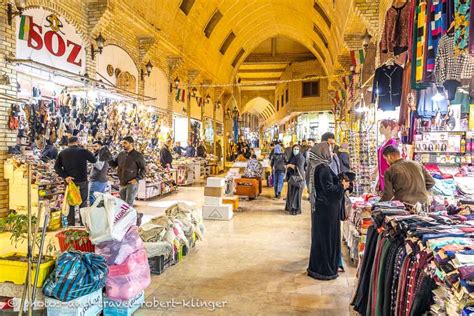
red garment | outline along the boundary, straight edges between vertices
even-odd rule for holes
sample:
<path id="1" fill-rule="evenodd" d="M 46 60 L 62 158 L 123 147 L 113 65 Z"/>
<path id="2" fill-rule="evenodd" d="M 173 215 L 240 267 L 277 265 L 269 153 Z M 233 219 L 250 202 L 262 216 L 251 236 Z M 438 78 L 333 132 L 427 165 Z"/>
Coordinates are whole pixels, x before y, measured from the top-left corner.
<path id="1" fill-rule="evenodd" d="M 395 6 L 390 7 L 386 14 L 384 30 L 381 41 L 381 51 L 384 53 L 394 53 L 397 55 L 408 48 L 408 44 L 410 36 L 408 32 L 410 22 L 409 18 L 410 14 L 410 5 L 406 3 L 400 8 L 393 7 Z"/>
<path id="2" fill-rule="evenodd" d="M 390 166 L 386 160 L 383 156 L 383 151 L 387 146 L 392 145 L 397 146 L 397 141 L 393 138 L 391 138 L 378 149 L 378 168 L 379 176 L 378 174 L 380 191 L 384 192 L 384 174 L 385 172 Z"/>

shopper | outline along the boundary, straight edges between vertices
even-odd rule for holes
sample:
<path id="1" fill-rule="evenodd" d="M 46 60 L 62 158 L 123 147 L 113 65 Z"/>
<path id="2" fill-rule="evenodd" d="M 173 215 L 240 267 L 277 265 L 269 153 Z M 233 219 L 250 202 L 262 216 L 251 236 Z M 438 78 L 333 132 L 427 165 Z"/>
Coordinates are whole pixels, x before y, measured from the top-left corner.
<path id="1" fill-rule="evenodd" d="M 350 166 L 349 144 L 347 142 L 343 142 L 337 152 L 338 157 L 339 159 L 341 172 L 345 172 L 350 171 L 351 167 Z"/>
<path id="2" fill-rule="evenodd" d="M 206 148 L 203 140 L 202 139 L 199 143 L 199 146 L 197 148 L 197 157 L 204 158 L 208 157 L 207 156 L 207 150 Z"/>
<path id="3" fill-rule="evenodd" d="M 271 164 L 273 175 L 274 190 L 275 192 L 275 198 L 279 199 L 281 197 L 281 193 L 283 188 L 284 179 L 286 171 L 286 165 L 285 156 L 282 152 L 281 146 L 277 144 L 274 148 L 274 151 L 271 160 Z"/>
<path id="4" fill-rule="evenodd" d="M 332 158 L 331 161 L 330 165 L 331 169 L 334 173 L 338 175 L 341 171 L 339 159 L 336 153 L 336 149 L 337 149 L 335 140 L 335 136 L 332 132 L 327 132 L 323 134 L 321 138 L 321 142 L 327 142 L 330 148 Z"/>
<path id="5" fill-rule="evenodd" d="M 428 203 L 429 195 L 428 191 L 434 187 L 435 183 L 434 179 L 420 163 L 414 161 L 404 160 L 401 157 L 400 151 L 396 146 L 390 145 L 385 148 L 383 152 L 384 157 L 390 166 L 385 172 L 384 177 L 384 192 L 381 201 L 389 201 L 393 199 L 412 205 L 419 203 Z"/>
<path id="6" fill-rule="evenodd" d="M 45 162 L 57 159 L 58 154 L 58 150 L 57 149 L 51 141 L 52 140 L 46 140 L 46 144 L 41 153 L 41 155 L 40 159 Z"/>
<path id="7" fill-rule="evenodd" d="M 325 280 L 329 280 L 337 278 L 340 265 L 341 255 L 341 250 L 340 213 L 345 189 L 349 188 L 349 182 L 343 180 L 341 183 L 338 177 L 329 166 L 332 160 L 332 155 L 328 142 L 323 142 L 314 146 L 310 153 L 310 163 L 314 169 L 311 183 L 312 187 L 311 191 L 314 195 L 312 201 L 312 240 L 309 264 L 307 271 L 309 276 L 316 279 Z"/>
<path id="8" fill-rule="evenodd" d="M 177 155 L 182 156 L 184 150 L 182 146 L 181 148 L 181 144 L 178 140 L 175 144 L 175 148 L 174 146 L 173 150 Z"/>
<path id="9" fill-rule="evenodd" d="M 110 162 L 110 167 L 118 167 L 118 175 L 120 182 L 120 198 L 131 206 L 133 206 L 134 201 L 138 192 L 138 181 L 145 178 L 145 161 L 143 155 L 134 149 L 134 140 L 131 136 L 127 136 L 122 139 L 121 143 L 124 150 L 116 158 Z"/>
<path id="10" fill-rule="evenodd" d="M 252 154 L 251 153 L 250 148 L 247 146 L 245 146 L 243 150 L 242 156 L 246 159 L 250 159 Z"/>
<path id="11" fill-rule="evenodd" d="M 187 157 L 191 158 L 196 156 L 196 150 L 192 144 L 190 144 L 186 147 L 185 156 L 186 157 Z"/>
<path id="12" fill-rule="evenodd" d="M 244 172 L 243 176 L 246 178 L 254 178 L 261 179 L 263 171 L 263 168 L 261 163 L 257 160 L 257 156 L 255 155 L 256 154 L 252 155 L 250 160 L 247 162 L 247 166 L 245 171 Z"/>
<path id="13" fill-rule="evenodd" d="M 166 142 L 168 143 L 165 143 L 160 151 L 160 163 L 163 168 L 171 168 L 173 159 L 170 149 L 171 142 Z"/>
<path id="14" fill-rule="evenodd" d="M 291 142 L 288 147 L 286 147 L 284 151 L 285 155 L 285 157 L 286 161 L 290 161 L 291 158 L 293 154 L 293 151 L 294 143 Z"/>
<path id="15" fill-rule="evenodd" d="M 96 199 L 94 193 L 99 192 L 103 193 L 106 191 L 108 182 L 108 173 L 109 161 L 112 160 L 112 156 L 107 146 L 106 146 L 100 141 L 93 141 L 93 150 L 97 161 L 93 166 L 90 177 L 89 202 L 91 206 Z"/>
<path id="16" fill-rule="evenodd" d="M 72 182 L 76 184 L 80 191 L 82 202 L 79 207 L 82 208 L 87 206 L 88 198 L 87 162 L 94 163 L 97 161 L 95 156 L 89 151 L 81 147 L 79 147 L 78 138 L 73 136 L 68 139 L 68 148 L 67 148 L 60 152 L 54 166 L 56 172 L 60 177 L 64 178 L 66 183 L 68 184 Z M 67 218 L 69 226 L 75 226 L 76 208 L 75 206 L 70 206 Z"/>
<path id="17" fill-rule="evenodd" d="M 292 149 L 292 154 L 289 161 L 287 165 L 288 194 L 287 194 L 285 210 L 292 215 L 296 215 L 301 214 L 301 202 L 304 185 L 304 167 L 305 161 L 303 156 L 300 152 L 300 148 L 298 145 L 294 145 Z"/>

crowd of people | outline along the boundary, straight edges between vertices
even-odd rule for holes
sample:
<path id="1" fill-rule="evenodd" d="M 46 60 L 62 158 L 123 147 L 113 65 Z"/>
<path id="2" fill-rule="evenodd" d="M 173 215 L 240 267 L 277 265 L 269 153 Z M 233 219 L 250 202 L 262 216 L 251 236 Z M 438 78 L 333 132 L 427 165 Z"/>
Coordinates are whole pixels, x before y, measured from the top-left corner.
<path id="1" fill-rule="evenodd" d="M 345 220 L 346 199 L 349 199 L 348 193 L 352 188 L 355 174 L 351 172 L 349 149 L 348 143 L 344 142 L 338 147 L 333 133 L 328 132 L 322 135 L 320 143 L 315 143 L 312 138 L 297 144 L 292 144 L 285 148 L 281 142 L 274 142 L 271 146 L 270 158 L 272 169 L 272 180 L 276 199 L 281 198 L 284 181 L 288 183 L 285 211 L 292 215 L 301 214 L 301 202 L 304 189 L 307 189 L 311 206 L 312 230 L 311 252 L 307 272 L 310 277 L 322 280 L 329 280 L 337 278 L 339 273 L 345 271 L 342 264 L 341 241 L 341 228 L 340 221 Z M 409 205 L 424 204 L 428 202 L 429 192 L 435 183 L 431 176 L 420 163 L 403 159 L 398 148 L 392 145 L 384 148 L 383 155 L 390 167 L 385 171 L 384 182 L 384 190 L 380 192 L 381 201 L 397 200 Z"/>

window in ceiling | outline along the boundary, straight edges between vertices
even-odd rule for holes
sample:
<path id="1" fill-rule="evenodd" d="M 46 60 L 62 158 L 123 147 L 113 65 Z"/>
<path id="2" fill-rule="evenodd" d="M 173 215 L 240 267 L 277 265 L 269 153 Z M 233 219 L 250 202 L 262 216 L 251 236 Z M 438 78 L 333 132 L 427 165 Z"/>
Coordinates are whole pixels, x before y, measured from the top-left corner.
<path id="1" fill-rule="evenodd" d="M 303 82 L 302 85 L 302 96 L 303 98 L 308 97 L 319 97 L 320 95 L 320 87 L 319 80 L 315 81 L 311 81 Z"/>
<path id="2" fill-rule="evenodd" d="M 287 104 L 289 101 L 289 91 L 290 90 L 286 89 L 285 94 L 285 100 Z"/>
<path id="3" fill-rule="evenodd" d="M 282 109 L 285 104 L 284 101 L 284 96 L 282 93 L 281 97 L 281 101 Z"/>
<path id="4" fill-rule="evenodd" d="M 221 54 L 225 54 L 228 48 L 231 44 L 234 39 L 235 39 L 236 35 L 231 31 L 226 38 L 222 45 L 220 49 Z"/>
<path id="5" fill-rule="evenodd" d="M 329 29 L 331 26 L 331 22 L 329 18 L 322 7 L 319 5 L 317 0 L 314 0 L 314 4 L 313 7 L 317 13 L 321 16 L 328 27 Z"/>
<path id="6" fill-rule="evenodd" d="M 280 107 L 280 102 L 281 101 L 277 100 L 277 111 L 279 111 Z"/>
<path id="7" fill-rule="evenodd" d="M 218 10 L 216 10 L 207 24 L 204 30 L 205 36 L 209 39 L 214 29 L 223 16 L 221 12 Z"/>
<path id="8" fill-rule="evenodd" d="M 180 7 L 180 10 L 186 15 L 188 15 L 191 9 L 194 4 L 195 0 L 182 0 Z"/>
<path id="9" fill-rule="evenodd" d="M 242 48 L 239 52 L 235 57 L 232 63 L 232 67 L 236 67 L 239 61 L 245 52 L 246 51 Z"/>
<path id="10" fill-rule="evenodd" d="M 327 49 L 328 46 L 328 41 L 326 37 L 319 27 L 315 24 L 313 24 L 313 31 L 320 37 L 324 44 Z"/>

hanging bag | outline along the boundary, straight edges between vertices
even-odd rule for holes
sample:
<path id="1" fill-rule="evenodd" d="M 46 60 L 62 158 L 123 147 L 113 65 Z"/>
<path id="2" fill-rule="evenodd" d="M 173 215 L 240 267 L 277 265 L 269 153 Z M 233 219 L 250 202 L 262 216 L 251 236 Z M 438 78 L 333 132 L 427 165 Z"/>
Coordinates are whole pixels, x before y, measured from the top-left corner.
<path id="1" fill-rule="evenodd" d="M 72 206 L 77 206 L 81 205 L 82 201 L 80 190 L 76 185 L 74 182 L 70 182 L 67 187 L 67 200 L 69 205 Z"/>
<path id="2" fill-rule="evenodd" d="M 305 185 L 305 181 L 300 172 L 298 167 L 296 165 L 295 168 L 297 171 L 298 175 L 293 175 L 289 177 L 288 183 L 293 186 L 300 188 L 303 188 Z"/>

